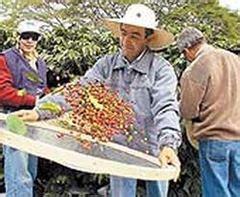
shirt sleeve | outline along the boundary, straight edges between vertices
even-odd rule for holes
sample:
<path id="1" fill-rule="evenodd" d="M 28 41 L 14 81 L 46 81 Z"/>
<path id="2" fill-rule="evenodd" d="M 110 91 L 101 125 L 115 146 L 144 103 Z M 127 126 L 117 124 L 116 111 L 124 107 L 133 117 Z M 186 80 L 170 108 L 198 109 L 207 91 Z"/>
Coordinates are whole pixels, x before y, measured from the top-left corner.
<path id="1" fill-rule="evenodd" d="M 176 98 L 177 92 L 176 93 L 177 83 L 177 79 L 174 72 L 173 68 L 168 64 L 158 71 L 156 76 L 155 83 L 152 90 L 152 111 L 154 118 L 154 123 L 156 126 L 158 134 L 158 138 L 160 149 L 165 146 L 169 146 L 176 150 L 180 146 L 182 139 L 180 126 L 179 119 L 179 108 L 178 103 Z"/>
<path id="2" fill-rule="evenodd" d="M 86 72 L 84 76 L 80 79 L 80 83 L 84 85 L 90 82 L 94 82 L 96 81 L 100 82 L 104 82 L 105 78 L 104 74 L 106 71 L 104 70 L 108 68 L 107 67 L 106 65 L 109 64 L 106 56 L 97 61 L 93 67 Z"/>
<path id="3" fill-rule="evenodd" d="M 71 110 L 71 106 L 66 102 L 64 96 L 59 94 L 60 95 L 47 95 L 42 98 L 39 100 L 38 100 L 34 109 L 39 115 L 39 118 L 40 120 L 49 119 L 55 118 L 64 112 L 70 111 Z M 48 110 L 45 110 L 41 109 L 41 105 L 48 102 L 56 104 L 60 106 L 62 111 L 61 112 L 61 113 Z"/>
<path id="4" fill-rule="evenodd" d="M 0 103 L 4 105 L 16 106 L 16 107 L 24 105 L 30 106 L 34 106 L 36 101 L 36 97 L 32 95 L 27 94 L 23 96 L 18 95 L 18 89 L 15 88 L 13 84 L 13 80 L 10 71 L 7 66 L 6 61 L 3 55 L 1 55 L 0 58 Z"/>
<path id="5" fill-rule="evenodd" d="M 190 76 L 190 72 L 185 72 L 181 79 L 181 84 L 180 103 L 180 111 L 183 118 L 190 120 L 197 118 L 199 118 L 200 112 L 200 108 L 204 95 L 205 95 L 206 87 L 204 84 L 205 83 L 201 83 L 196 80 L 195 80 Z"/>

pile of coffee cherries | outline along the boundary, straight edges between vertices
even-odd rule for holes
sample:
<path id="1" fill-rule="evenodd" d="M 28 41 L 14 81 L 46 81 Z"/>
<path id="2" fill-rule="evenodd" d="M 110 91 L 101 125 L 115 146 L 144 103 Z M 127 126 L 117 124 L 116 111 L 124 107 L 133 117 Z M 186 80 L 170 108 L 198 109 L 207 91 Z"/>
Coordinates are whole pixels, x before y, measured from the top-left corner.
<path id="1" fill-rule="evenodd" d="M 64 91 L 64 95 L 66 100 L 70 105 L 72 109 L 71 117 L 72 125 L 74 130 L 84 134 L 90 135 L 95 140 L 104 142 L 111 141 L 113 136 L 120 133 L 128 135 L 132 127 L 133 129 L 134 117 L 134 113 L 130 104 L 120 98 L 118 94 L 105 84 L 99 82 L 95 82 L 87 85 L 82 85 L 79 83 L 71 84 L 67 85 Z"/>

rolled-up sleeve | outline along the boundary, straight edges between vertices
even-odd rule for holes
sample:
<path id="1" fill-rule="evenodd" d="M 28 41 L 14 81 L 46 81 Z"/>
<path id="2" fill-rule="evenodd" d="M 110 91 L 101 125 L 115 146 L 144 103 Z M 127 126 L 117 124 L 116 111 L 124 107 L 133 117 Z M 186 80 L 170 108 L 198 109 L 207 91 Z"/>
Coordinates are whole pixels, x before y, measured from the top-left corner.
<path id="1" fill-rule="evenodd" d="M 166 65 L 160 69 L 157 73 L 156 78 L 154 85 L 152 89 L 152 104 L 151 108 L 154 119 L 155 128 L 157 128 L 159 145 L 160 147 L 167 146 L 174 148 L 176 150 L 180 145 L 182 141 L 181 131 L 180 127 L 179 118 L 179 108 L 176 96 L 177 79 L 173 69 L 170 65 Z"/>

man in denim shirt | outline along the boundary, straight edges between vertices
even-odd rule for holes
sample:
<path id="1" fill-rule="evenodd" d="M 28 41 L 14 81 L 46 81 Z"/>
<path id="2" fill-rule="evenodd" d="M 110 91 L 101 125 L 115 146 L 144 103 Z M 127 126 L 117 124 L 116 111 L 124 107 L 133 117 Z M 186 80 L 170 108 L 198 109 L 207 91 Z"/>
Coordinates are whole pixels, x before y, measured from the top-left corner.
<path id="1" fill-rule="evenodd" d="M 81 80 L 81 84 L 86 84 L 93 81 L 101 81 L 107 84 L 114 90 L 118 91 L 121 97 L 125 100 L 133 103 L 133 107 L 136 114 L 136 130 L 130 143 L 127 141 L 126 136 L 120 134 L 114 137 L 114 141 L 121 144 L 129 147 L 158 157 L 163 167 L 170 163 L 176 167 L 178 176 L 180 169 L 180 163 L 176 154 L 177 149 L 181 143 L 181 137 L 179 121 L 178 105 L 176 99 L 176 90 L 177 80 L 172 66 L 163 58 L 155 56 L 151 49 L 158 49 L 164 47 L 172 42 L 173 37 L 170 33 L 156 28 L 157 24 L 154 12 L 144 5 L 138 4 L 133 4 L 127 10 L 123 18 L 117 19 L 105 19 L 104 24 L 112 31 L 114 35 L 120 38 L 121 51 L 112 55 L 107 55 L 99 60 L 85 75 Z M 111 188 L 111 195 L 114 197 L 136 197 L 136 179 L 111 176 L 110 182 Z M 168 183 L 165 181 L 146 181 L 147 187 L 147 196 L 152 197 L 157 196 L 165 197 L 167 194 Z M 55 116 L 55 114 L 43 111 L 36 107 L 34 111 L 23 111 L 16 113 L 25 120 L 33 120 L 50 118 Z M 62 108 L 68 110 L 69 106 L 64 100 L 64 96 L 48 96 L 39 102 L 38 106 L 42 103 L 48 101 L 54 102 L 60 104 Z"/>

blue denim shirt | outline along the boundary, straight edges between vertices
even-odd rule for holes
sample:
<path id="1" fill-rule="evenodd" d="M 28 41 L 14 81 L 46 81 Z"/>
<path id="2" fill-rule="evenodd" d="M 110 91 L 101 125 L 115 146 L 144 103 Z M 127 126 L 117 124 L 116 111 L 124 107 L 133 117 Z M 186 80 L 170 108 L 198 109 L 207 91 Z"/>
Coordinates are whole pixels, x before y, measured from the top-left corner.
<path id="1" fill-rule="evenodd" d="M 165 59 L 157 56 L 149 50 L 148 50 L 134 61 L 130 63 L 122 56 L 121 52 L 112 55 L 108 55 L 102 58 L 80 79 L 82 84 L 94 81 L 101 81 L 111 86 L 113 90 L 116 90 L 124 100 L 132 103 L 136 116 L 136 122 L 132 140 L 130 142 L 124 135 L 120 134 L 114 137 L 114 141 L 121 144 L 137 150 L 157 156 L 159 154 L 159 150 L 164 146 L 169 146 L 175 149 L 181 145 L 181 134 L 179 122 L 179 110 L 176 98 L 176 92 L 177 80 L 173 68 Z M 69 107 L 64 100 L 63 96 L 57 95 L 59 96 L 49 96 L 40 101 L 38 105 L 43 102 L 48 101 L 56 102 L 61 105 L 64 109 L 68 110 Z M 39 114 L 41 119 L 53 117 L 54 115 L 36 108 Z"/>

